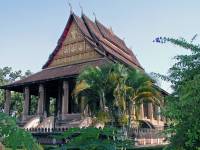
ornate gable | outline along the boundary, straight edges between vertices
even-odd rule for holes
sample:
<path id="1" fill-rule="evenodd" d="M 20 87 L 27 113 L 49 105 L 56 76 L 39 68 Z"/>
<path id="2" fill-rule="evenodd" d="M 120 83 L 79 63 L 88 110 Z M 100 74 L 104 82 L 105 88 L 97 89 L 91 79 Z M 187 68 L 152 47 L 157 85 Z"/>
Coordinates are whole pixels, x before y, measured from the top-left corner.
<path id="1" fill-rule="evenodd" d="M 101 56 L 85 39 L 79 28 L 74 20 L 73 20 L 69 28 L 67 35 L 62 44 L 62 45 L 57 52 L 50 63 L 49 64 L 47 68 L 61 66 L 77 63 L 86 61 L 98 58 L 102 57 Z"/>

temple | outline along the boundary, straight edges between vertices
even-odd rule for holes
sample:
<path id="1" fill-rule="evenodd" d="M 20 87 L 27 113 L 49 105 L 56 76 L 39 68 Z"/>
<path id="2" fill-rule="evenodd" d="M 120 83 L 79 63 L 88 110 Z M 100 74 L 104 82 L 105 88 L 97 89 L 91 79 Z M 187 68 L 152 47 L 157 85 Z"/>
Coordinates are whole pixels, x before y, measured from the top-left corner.
<path id="1" fill-rule="evenodd" d="M 56 47 L 43 66 L 41 71 L 34 74 L 26 78 L 1 87 L 1 88 L 5 90 L 5 104 L 4 113 L 10 114 L 11 95 L 11 91 L 24 93 L 24 99 L 23 114 L 21 118 L 20 125 L 25 128 L 31 129 L 32 132 L 36 131 L 35 128 L 62 128 L 79 127 L 86 121 L 81 114 L 85 111 L 81 109 L 80 104 L 75 103 L 72 96 L 72 92 L 75 86 L 75 81 L 80 72 L 89 66 L 100 66 L 109 63 L 114 63 L 118 62 L 124 64 L 125 66 L 138 69 L 143 72 L 145 71 L 132 51 L 132 50 L 127 47 L 124 41 L 114 34 L 112 30 L 106 27 L 96 19 L 93 21 L 89 19 L 86 15 L 82 14 L 81 17 L 77 16 L 72 12 L 69 17 L 67 24 L 58 42 Z M 165 119 L 160 114 L 160 106 L 155 106 L 151 103 L 144 103 L 141 106 L 140 120 L 144 121 L 144 127 L 155 129 L 164 127 Z M 30 114 L 31 95 L 34 95 L 38 97 L 37 114 Z M 54 114 L 50 114 L 50 100 L 55 98 L 55 107 Z M 163 95 L 167 94 L 165 91 L 159 88 Z M 86 124 L 90 121 L 86 122 Z"/>

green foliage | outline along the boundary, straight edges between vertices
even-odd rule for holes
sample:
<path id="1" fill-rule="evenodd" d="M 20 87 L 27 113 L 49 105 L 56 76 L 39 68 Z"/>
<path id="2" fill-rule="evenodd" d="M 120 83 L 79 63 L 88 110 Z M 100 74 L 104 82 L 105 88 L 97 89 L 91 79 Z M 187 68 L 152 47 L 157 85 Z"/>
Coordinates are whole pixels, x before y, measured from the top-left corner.
<path id="1" fill-rule="evenodd" d="M 128 125 L 128 115 L 124 115 L 126 114 L 123 115 L 118 118 L 118 121 L 120 126 L 127 125 Z"/>
<path id="2" fill-rule="evenodd" d="M 160 105 L 163 98 L 162 97 L 160 94 L 160 92 L 155 88 L 154 84 L 156 84 L 156 81 L 155 81 L 147 75 L 145 73 L 139 72 L 141 71 L 134 69 L 132 69 L 128 71 L 128 77 L 126 81 L 126 96 L 127 102 L 129 109 L 128 115 L 130 116 L 133 106 L 134 104 L 134 106 L 136 113 L 134 117 L 136 118 L 129 118 L 129 122 L 130 124 L 130 119 L 134 119 L 138 120 L 139 118 L 140 104 L 146 101 L 149 101 L 155 104 L 156 105 Z"/>
<path id="3" fill-rule="evenodd" d="M 31 99 L 30 104 L 31 108 L 30 106 L 30 115 L 35 115 L 37 111 L 38 100 L 38 96 L 32 95 L 31 94 Z"/>
<path id="4" fill-rule="evenodd" d="M 178 150 L 176 149 L 185 150 L 195 150 L 200 149 L 200 109 L 200 91 L 199 93 L 200 85 L 200 46 L 186 41 L 187 40 L 181 39 L 165 38 L 165 42 L 169 42 L 182 48 L 188 49 L 191 53 L 187 55 L 179 55 L 174 58 L 176 62 L 169 70 L 169 76 L 158 75 L 162 78 L 166 80 L 171 82 L 173 90 L 172 94 L 167 97 L 165 101 L 166 105 L 164 112 L 165 116 L 170 120 L 169 124 L 169 128 L 166 132 L 171 135 L 170 140 L 171 143 L 168 149 L 173 150 L 171 149 Z"/>
<path id="5" fill-rule="evenodd" d="M 5 68 L 0 68 L 0 86 L 2 86 L 13 82 L 19 79 L 23 79 L 32 74 L 30 70 L 27 70 L 23 75 L 21 70 L 15 71 L 13 71 L 11 67 L 3 67 Z M 11 113 L 11 114 L 17 117 L 20 117 L 22 113 L 23 109 L 23 95 L 22 93 L 12 92 L 11 99 L 12 99 L 11 104 L 11 109 L 10 107 Z M 35 96 L 32 96 L 31 105 L 31 114 L 34 114 L 36 111 L 37 100 Z M 1 88 L 0 90 L 0 109 L 2 112 L 4 105 L 4 92 Z"/>
<path id="6" fill-rule="evenodd" d="M 21 75 L 21 70 L 16 71 L 12 71 L 12 68 L 10 67 L 5 67 L 1 69 L 0 67 L 0 86 L 10 83 L 14 81 L 20 77 Z M 4 91 L 0 89 L 0 109 L 2 110 L 4 106 Z"/>
<path id="7" fill-rule="evenodd" d="M 13 112 L 14 116 L 18 118 L 19 117 L 22 115 L 23 109 L 23 98 L 24 100 L 23 95 L 24 94 L 16 92 L 12 92 L 11 98 L 12 102 L 11 100 L 11 106 L 10 111 Z"/>
<path id="8" fill-rule="evenodd" d="M 58 137 L 62 139 L 65 138 L 66 140 L 66 144 L 60 149 L 79 150 L 111 150 L 124 149 L 122 150 L 131 149 L 133 145 L 133 144 L 131 141 L 124 136 L 120 134 L 119 134 L 117 130 L 113 128 L 107 128 L 101 129 L 93 128 L 89 127 L 91 128 L 81 128 L 83 129 L 77 128 L 71 128 L 67 131 L 60 137 Z"/>
<path id="9" fill-rule="evenodd" d="M 42 148 L 36 143 L 36 142 L 33 138 L 31 134 L 25 131 L 17 126 L 15 121 L 14 118 L 12 118 L 3 113 L 0 113 L 0 139 L 3 144 L 7 147 L 12 149 L 15 150 L 19 148 L 20 149 L 25 149 L 29 150 L 36 149 L 38 150 Z"/>
<path id="10" fill-rule="evenodd" d="M 104 112 L 100 111 L 99 112 L 98 111 L 96 115 L 97 119 L 97 122 L 100 123 L 106 123 L 110 121 L 110 117 L 107 112 Z"/>
<path id="11" fill-rule="evenodd" d="M 138 108 L 143 101 L 144 100 L 155 102 L 157 105 L 161 99 L 158 91 L 154 88 L 153 84 L 153 80 L 145 74 L 138 70 L 128 68 L 121 64 L 116 64 L 112 63 L 101 67 L 90 67 L 85 70 L 79 75 L 74 92 L 78 102 L 84 102 L 84 108 L 88 106 L 91 117 L 101 117 L 101 123 L 102 121 L 102 115 L 99 115 L 99 112 L 103 112 L 108 114 L 109 116 L 104 117 L 105 122 L 107 122 L 109 117 L 112 124 L 114 123 L 118 126 L 127 125 L 127 114 L 128 118 L 129 126 L 132 119 L 136 119 L 137 117 L 131 119 L 131 115 L 133 111 L 133 106 Z"/>
<path id="12" fill-rule="evenodd" d="M 50 104 L 49 109 L 50 107 L 49 111 L 49 115 L 54 116 L 55 114 L 54 115 L 55 111 L 56 107 L 55 109 L 56 99 L 54 98 L 50 98 L 50 102 L 49 106 Z"/>

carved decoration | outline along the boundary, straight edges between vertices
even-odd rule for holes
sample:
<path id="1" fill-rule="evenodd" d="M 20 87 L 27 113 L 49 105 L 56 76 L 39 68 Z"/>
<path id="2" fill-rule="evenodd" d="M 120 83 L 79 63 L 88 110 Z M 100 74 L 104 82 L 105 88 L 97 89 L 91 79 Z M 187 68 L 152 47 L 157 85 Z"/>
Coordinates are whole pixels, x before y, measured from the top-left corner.
<path id="1" fill-rule="evenodd" d="M 62 47 L 60 49 L 54 57 L 53 61 L 50 63 L 49 67 L 53 67 L 65 65 L 81 62 L 86 61 L 97 58 L 101 57 L 101 55 L 94 50 L 89 43 L 85 40 L 80 31 L 78 27 L 75 22 L 72 22 L 72 23 L 67 36 L 63 43 Z"/>

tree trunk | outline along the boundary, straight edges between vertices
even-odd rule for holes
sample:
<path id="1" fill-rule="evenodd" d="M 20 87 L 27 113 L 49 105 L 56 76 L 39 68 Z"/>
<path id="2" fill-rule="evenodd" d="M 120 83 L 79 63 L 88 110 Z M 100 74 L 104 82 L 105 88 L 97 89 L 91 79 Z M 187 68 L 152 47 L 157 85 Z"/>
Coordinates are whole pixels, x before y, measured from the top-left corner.
<path id="1" fill-rule="evenodd" d="M 129 121 L 128 119 L 129 123 L 128 121 L 128 126 L 130 129 L 131 125 L 131 114 L 132 104 L 129 100 L 128 102 L 128 109 Z"/>
<path id="2" fill-rule="evenodd" d="M 105 95 L 102 89 L 99 93 L 100 99 L 100 107 L 103 112 L 105 109 Z"/>

